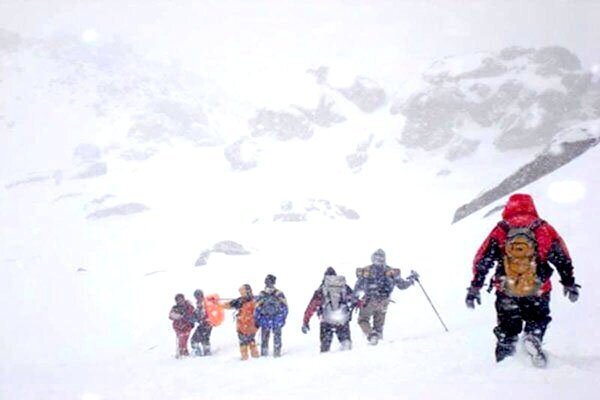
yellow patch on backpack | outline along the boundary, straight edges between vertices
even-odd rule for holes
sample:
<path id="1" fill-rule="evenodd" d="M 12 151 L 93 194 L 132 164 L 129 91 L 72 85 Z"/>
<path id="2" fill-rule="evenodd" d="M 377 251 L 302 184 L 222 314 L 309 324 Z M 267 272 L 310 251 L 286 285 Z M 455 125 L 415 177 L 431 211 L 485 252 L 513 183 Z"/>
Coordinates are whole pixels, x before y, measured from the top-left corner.
<path id="1" fill-rule="evenodd" d="M 505 272 L 504 283 L 504 288 L 507 294 L 518 297 L 522 297 L 535 295 L 539 289 L 541 285 L 536 273 L 537 267 L 535 259 L 535 244 L 526 235 L 516 235 L 507 241 L 505 245 L 504 268 Z"/>
<path id="2" fill-rule="evenodd" d="M 371 275 L 370 269 L 369 267 L 365 267 L 363 268 L 357 268 L 356 270 L 356 274 L 357 278 L 369 278 Z"/>
<path id="3" fill-rule="evenodd" d="M 390 268 L 385 271 L 385 275 L 388 277 L 393 278 L 398 278 L 400 275 L 400 269 L 394 268 Z"/>

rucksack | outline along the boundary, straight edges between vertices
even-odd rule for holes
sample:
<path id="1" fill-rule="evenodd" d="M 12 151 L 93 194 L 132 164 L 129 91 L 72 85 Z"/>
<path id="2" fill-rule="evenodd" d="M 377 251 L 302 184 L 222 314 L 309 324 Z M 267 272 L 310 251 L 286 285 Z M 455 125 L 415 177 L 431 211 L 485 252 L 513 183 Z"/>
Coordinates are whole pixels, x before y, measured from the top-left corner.
<path id="1" fill-rule="evenodd" d="M 400 276 L 400 270 L 396 268 L 392 268 L 388 266 L 378 267 L 371 265 L 363 268 L 357 268 L 356 273 L 357 278 L 364 284 L 363 289 L 367 297 L 374 298 L 388 298 L 393 290 L 396 281 Z"/>
<path id="2" fill-rule="evenodd" d="M 204 297 L 204 306 L 206 313 L 207 319 L 210 325 L 214 327 L 219 326 L 223 322 L 225 315 L 223 307 L 220 303 L 218 294 L 212 294 Z"/>
<path id="3" fill-rule="evenodd" d="M 535 233 L 535 231 L 544 222 L 538 219 L 528 226 L 524 227 L 512 227 L 503 220 L 499 225 L 506 233 L 506 239 L 504 248 L 503 261 L 504 276 L 501 281 L 503 291 L 511 296 L 522 297 L 536 295 L 540 288 L 542 283 L 537 274 L 537 265 L 536 258 L 538 245 Z"/>
<path id="4" fill-rule="evenodd" d="M 276 291 L 269 292 L 263 291 L 259 297 L 258 303 L 254 312 L 254 317 L 257 325 L 263 328 L 269 328 L 269 329 L 282 327 L 285 323 L 288 312 L 288 308 L 285 302 L 280 297 L 281 292 L 274 290 Z"/>
<path id="5" fill-rule="evenodd" d="M 330 276 L 325 276 L 322 287 L 322 294 L 323 298 L 322 305 L 322 312 L 321 316 L 324 321 L 328 323 L 342 325 L 349 321 L 350 315 L 348 304 L 348 300 L 346 293 L 346 281 L 344 276 L 334 275 L 328 275 Z"/>

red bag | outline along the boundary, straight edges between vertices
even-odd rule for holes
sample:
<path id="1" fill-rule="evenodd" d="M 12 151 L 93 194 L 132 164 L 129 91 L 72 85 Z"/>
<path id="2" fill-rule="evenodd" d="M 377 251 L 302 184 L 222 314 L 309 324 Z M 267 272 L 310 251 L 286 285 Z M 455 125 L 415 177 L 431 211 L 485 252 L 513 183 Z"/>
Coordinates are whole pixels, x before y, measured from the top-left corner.
<path id="1" fill-rule="evenodd" d="M 225 317 L 224 309 L 220 303 L 220 298 L 218 294 L 210 294 L 212 295 L 205 296 L 204 303 L 205 308 L 208 320 L 211 326 L 215 327 L 220 325 L 223 321 Z"/>

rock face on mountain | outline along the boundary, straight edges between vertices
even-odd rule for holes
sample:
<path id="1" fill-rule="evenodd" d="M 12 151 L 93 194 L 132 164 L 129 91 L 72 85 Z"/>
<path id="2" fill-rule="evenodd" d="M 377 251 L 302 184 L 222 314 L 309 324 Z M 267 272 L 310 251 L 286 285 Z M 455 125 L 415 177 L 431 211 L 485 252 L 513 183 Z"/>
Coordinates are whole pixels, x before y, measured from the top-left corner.
<path id="1" fill-rule="evenodd" d="M 453 219 L 453 224 L 476 212 L 497 200 L 502 198 L 551 173 L 596 146 L 600 141 L 600 119 L 579 124 L 558 133 L 550 145 L 530 162 L 520 168 L 494 187 L 484 192 L 473 200 L 457 209 Z M 488 212 L 486 216 L 492 214 L 497 211 L 497 207 Z"/>
<path id="2" fill-rule="evenodd" d="M 211 254 L 215 253 L 219 253 L 231 256 L 247 255 L 252 254 L 247 250 L 240 244 L 236 242 L 227 240 L 216 243 L 211 249 L 204 250 L 196 261 L 195 266 L 197 267 L 206 265 Z"/>
<path id="3" fill-rule="evenodd" d="M 511 47 L 494 54 L 480 54 L 461 57 L 450 57 L 437 62 L 423 75 L 427 88 L 412 95 L 404 102 L 393 106 L 391 112 L 406 116 L 406 122 L 399 141 L 406 146 L 428 150 L 444 150 L 447 158 L 451 160 L 465 156 L 475 151 L 485 135 L 490 135 L 494 145 L 500 151 L 548 145 L 556 133 L 575 123 L 600 117 L 600 84 L 592 82 L 592 74 L 584 71 L 578 58 L 566 49 L 559 47 L 546 47 L 539 50 Z"/>
<path id="4" fill-rule="evenodd" d="M 308 220 L 312 217 L 318 216 L 330 219 L 341 219 L 356 220 L 360 219 L 360 215 L 354 210 L 338 204 L 333 204 L 329 201 L 324 199 L 310 199 L 302 205 L 296 205 L 290 201 L 286 202 L 281 205 L 281 212 L 274 215 L 273 221 L 288 222 L 303 222 Z"/>

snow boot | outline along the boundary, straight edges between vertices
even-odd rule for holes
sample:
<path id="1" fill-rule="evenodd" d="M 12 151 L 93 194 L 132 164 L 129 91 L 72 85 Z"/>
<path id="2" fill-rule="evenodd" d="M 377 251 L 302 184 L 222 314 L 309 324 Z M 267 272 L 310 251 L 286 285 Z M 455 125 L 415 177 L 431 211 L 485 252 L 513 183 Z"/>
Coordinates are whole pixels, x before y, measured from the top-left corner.
<path id="1" fill-rule="evenodd" d="M 512 356 L 515 352 L 515 347 L 514 342 L 504 342 L 498 341 L 495 350 L 495 354 L 496 360 L 497 362 L 501 362 L 503 360 L 507 357 Z"/>
<path id="2" fill-rule="evenodd" d="M 269 354 L 269 352 L 268 347 L 261 346 L 261 356 L 264 357 L 268 356 Z"/>
<path id="3" fill-rule="evenodd" d="M 259 353 L 258 349 L 255 343 L 251 343 L 249 346 L 251 355 L 253 358 L 257 358 L 260 356 Z"/>
<path id="4" fill-rule="evenodd" d="M 197 357 L 199 357 L 203 355 L 202 352 L 201 345 L 198 343 L 191 343 L 192 350 L 192 354 Z"/>
<path id="5" fill-rule="evenodd" d="M 240 345 L 240 349 L 241 357 L 242 360 L 248 360 L 249 356 L 248 351 L 248 345 Z"/>
<path id="6" fill-rule="evenodd" d="M 210 356 L 211 354 L 211 350 L 210 345 L 206 345 L 204 346 L 203 347 L 203 356 Z"/>
<path id="7" fill-rule="evenodd" d="M 352 342 L 349 340 L 344 340 L 341 344 L 341 350 L 343 351 L 350 350 L 352 347 Z"/>
<path id="8" fill-rule="evenodd" d="M 369 344 L 372 345 L 377 345 L 379 340 L 379 334 L 376 332 L 372 332 L 368 337 Z"/>
<path id="9" fill-rule="evenodd" d="M 547 364 L 547 355 L 543 352 L 540 339 L 533 335 L 529 334 L 524 337 L 523 342 L 525 348 L 528 353 L 531 357 L 531 360 L 534 366 L 540 368 L 544 368 Z"/>

